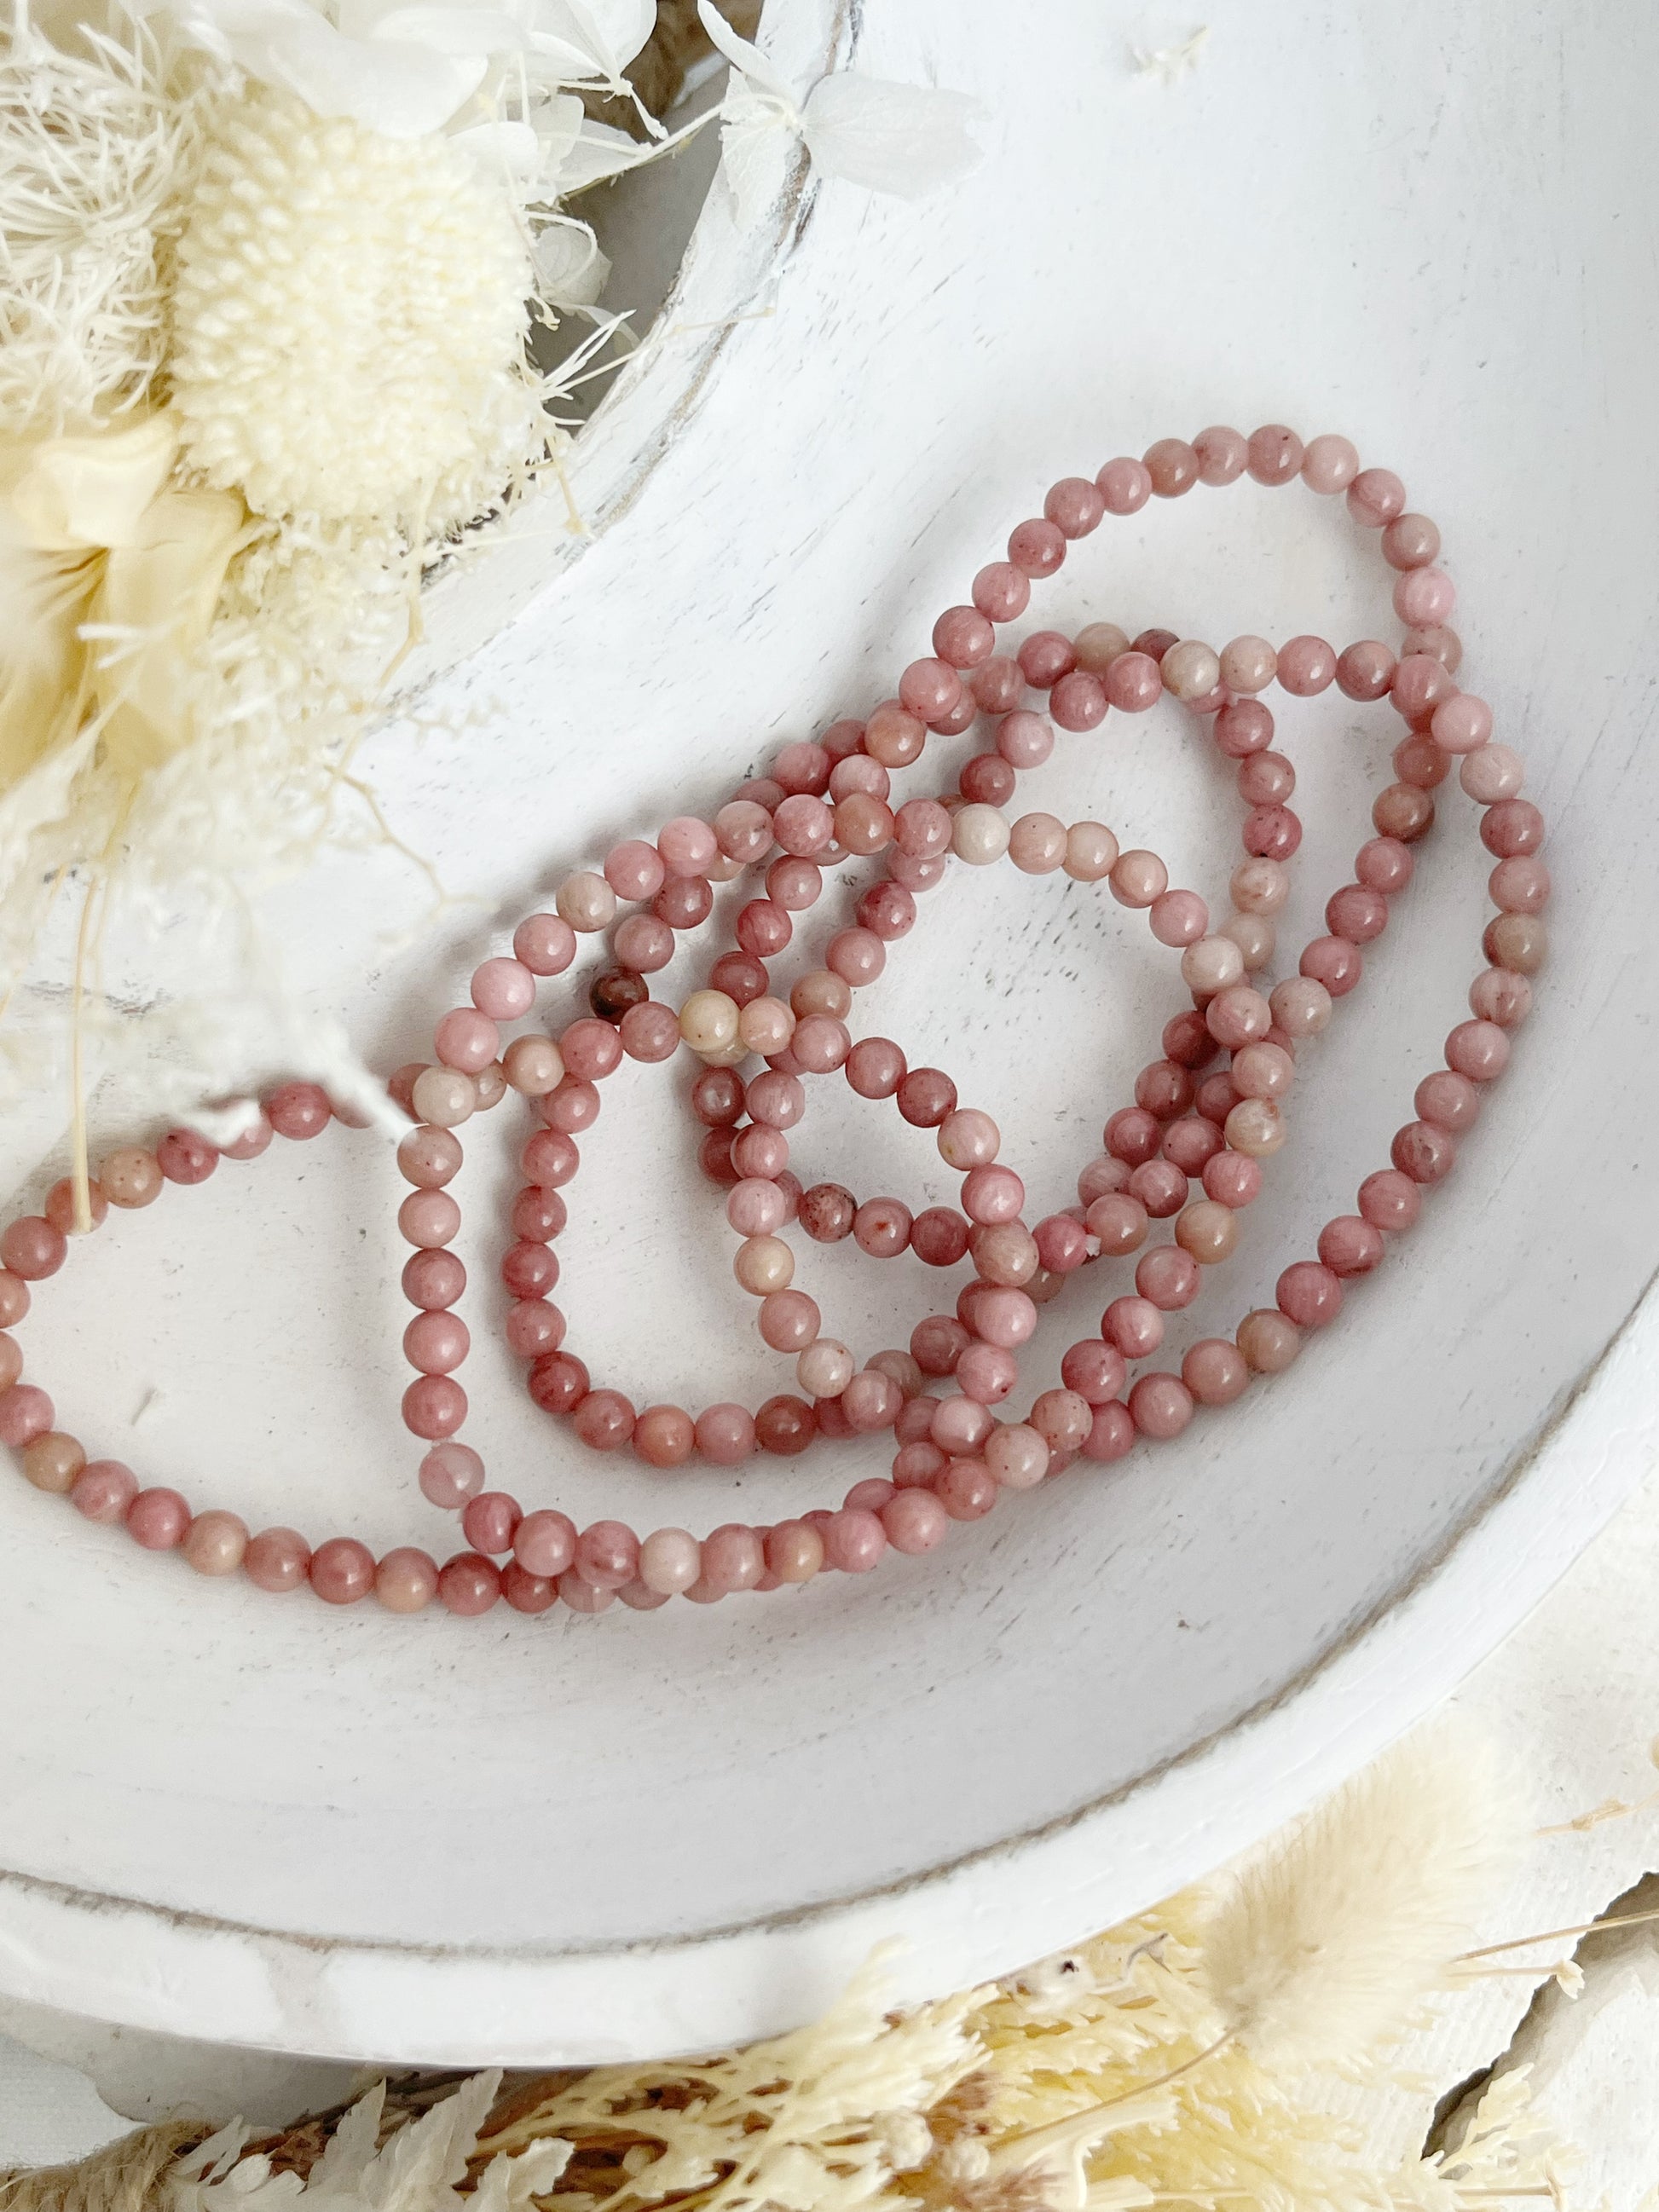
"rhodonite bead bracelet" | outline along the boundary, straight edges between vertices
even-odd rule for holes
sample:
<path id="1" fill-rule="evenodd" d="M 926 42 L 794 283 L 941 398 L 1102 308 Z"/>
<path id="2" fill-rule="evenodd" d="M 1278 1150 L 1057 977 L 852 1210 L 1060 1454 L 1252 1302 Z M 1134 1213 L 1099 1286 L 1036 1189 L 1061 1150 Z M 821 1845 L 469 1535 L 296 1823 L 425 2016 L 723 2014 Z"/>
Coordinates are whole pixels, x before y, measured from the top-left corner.
<path id="1" fill-rule="evenodd" d="M 399 1146 L 410 1382 L 402 1404 L 428 1508 L 459 1513 L 465 1548 L 450 1558 L 246 1525 L 84 1452 L 23 1370 L 15 1327 L 66 1256 L 76 1200 L 67 1181 L 0 1236 L 0 1433 L 32 1483 L 208 1574 L 414 1612 L 436 1598 L 452 1612 L 653 1609 L 678 1594 L 704 1602 L 926 1552 L 1015 1492 L 1170 1438 L 1285 1367 L 1419 1216 L 1505 1066 L 1546 951 L 1543 821 L 1483 699 L 1464 690 L 1438 533 L 1389 471 L 1361 468 L 1350 442 L 1269 426 L 1249 436 L 1218 428 L 1056 483 L 901 676 L 893 697 L 780 753 L 707 819 L 681 816 L 571 875 L 472 975 L 470 1000 L 437 1020 L 431 1060 L 398 1069 L 388 1088 L 411 1122 Z M 854 1004 L 915 924 L 919 901 L 956 866 L 1060 875 L 1139 915 L 1168 956 L 1176 1010 L 1077 1180 L 1077 1205 L 1034 1222 L 992 1117 L 959 1097 L 955 1079 L 854 1022 Z M 1290 1141 L 1297 1066 L 1363 976 L 1452 775 L 1477 809 L 1492 910 L 1468 1004 L 1390 1148 L 1264 1304 L 1159 1367 L 1166 1327 L 1234 1252 L 1240 1212 L 1265 1192 L 1267 1164 Z M 761 1405 L 641 1406 L 587 1369 L 559 1303 L 557 1244 L 584 1136 L 623 1062 L 676 1064 L 690 1054 L 701 1172 L 725 1191 L 736 1280 L 785 1372 Z M 1036 630 L 1000 653 L 998 633 L 1025 616 L 1032 589 L 1109 517 L 1244 477 L 1344 499 L 1391 569 L 1401 645 L 1238 636 L 1218 648 L 1164 630 Z M 488 1487 L 483 1460 L 465 1440 L 467 1270 L 454 1249 L 464 1127 L 514 1094 L 531 1115 L 498 1266 L 511 1302 L 504 1328 L 532 1398 L 576 1444 L 670 1471 L 695 1458 L 720 1468 L 886 1432 L 890 1469 L 772 1525 L 635 1530 Z M 1021 775 L 1167 696 L 1186 708 L 1233 772 L 1243 846 L 1221 915 L 1117 825 L 1014 809 Z M 1293 764 L 1275 744 L 1272 690 L 1301 699 L 1335 691 L 1398 716 L 1394 773 L 1317 935 L 1286 962 L 1277 933 L 1301 839 Z M 928 1138 L 959 1182 L 957 1205 L 921 1206 L 798 1174 L 815 1084 L 828 1077 Z M 789 1232 L 967 1276 L 901 1346 L 856 1353 L 797 1280 Z M 187 1128 L 107 1154 L 89 1188 L 92 1224 L 339 1119 L 321 1089 L 296 1081 L 264 1098 L 246 1136 L 221 1150 Z M 700 985 L 676 1004 L 653 998 L 651 981 L 716 914 L 715 887 L 744 878 Z M 787 962 L 797 926 L 849 864 L 877 862 L 817 964 Z M 1039 1306 L 1064 1296 L 1089 1310 L 1057 1372 L 1021 1387 Z M 974 732 L 980 747 L 934 795 L 901 787 L 934 737 Z M 583 938 L 605 941 L 605 957 L 573 975 Z"/>

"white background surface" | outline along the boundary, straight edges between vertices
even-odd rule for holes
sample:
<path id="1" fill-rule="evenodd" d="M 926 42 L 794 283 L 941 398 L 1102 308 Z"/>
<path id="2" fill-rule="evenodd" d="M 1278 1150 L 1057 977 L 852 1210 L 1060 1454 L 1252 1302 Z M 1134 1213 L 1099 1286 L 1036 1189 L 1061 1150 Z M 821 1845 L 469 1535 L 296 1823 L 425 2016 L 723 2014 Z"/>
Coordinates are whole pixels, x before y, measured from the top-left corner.
<path id="1" fill-rule="evenodd" d="M 3 1717 L 0 1981 L 83 2009 L 265 2042 L 411 2057 L 661 2049 L 773 2026 L 813 2007 L 887 1924 L 918 1936 L 918 1986 L 957 1983 L 1110 1919 L 1265 1827 L 1438 1696 L 1551 1580 L 1632 1473 L 1592 1435 L 1491 1506 L 1634 1301 L 1659 1249 L 1644 948 L 1659 935 L 1652 720 L 1654 179 L 1635 106 L 1659 27 L 1634 4 L 1586 26 L 1571 6 L 1223 9 L 1200 70 L 1166 89 L 1127 63 L 1142 15 L 1073 1 L 1041 10 L 890 4 L 870 9 L 859 65 L 978 91 L 990 109 L 986 167 L 957 196 L 909 208 L 824 188 L 765 317 L 740 325 L 659 468 L 577 567 L 365 757 L 401 836 L 438 860 L 455 902 L 432 927 L 413 876 L 387 858 L 336 871 L 284 906 L 295 963 L 386 1066 L 409 1056 L 495 934 L 579 857 L 723 790 L 775 743 L 873 702 L 1051 478 L 1215 419 L 1347 429 L 1442 522 L 1469 659 L 1552 821 L 1559 952 L 1510 1081 L 1423 1230 L 1286 1382 L 1118 1477 L 1060 1484 L 956 1539 L 946 1556 L 761 1608 L 477 1626 L 280 1607 L 241 1588 L 202 1589 L 17 1486 L 0 1499 L 7 1641 L 32 1690 Z M 90 1443 L 249 1516 L 444 1547 L 396 1441 L 395 1175 L 365 1138 L 285 1155 L 127 1224 L 42 1300 L 43 1377 Z M 868 1016 L 996 1113 L 1041 1208 L 1060 1202 L 1176 998 L 1142 930 L 1099 897 L 999 878 L 934 893 Z M 574 1348 L 638 1396 L 759 1395 L 783 1381 L 746 1332 L 715 1201 L 685 1183 L 689 1142 L 648 1071 L 606 1108 L 565 1244 Z M 1385 1151 L 1474 969 L 1483 878 L 1468 810 L 1453 803 L 1435 855 L 1297 1096 L 1297 1139 L 1201 1326 L 1231 1326 Z M 1338 512 L 1245 485 L 1103 530 L 1033 610 L 1034 623 L 1158 622 L 1192 635 L 1386 635 L 1386 578 Z M 475 1437 L 525 1500 L 699 1526 L 841 1496 L 843 1462 L 663 1479 L 573 1461 L 478 1331 Z M 1103 815 L 1218 898 L 1237 817 L 1222 784 L 1166 716 L 1064 747 L 1027 802 Z M 1310 828 L 1286 939 L 1312 934 L 1385 769 L 1391 722 L 1328 697 L 1283 717 Z M 923 1146 L 836 1106 L 810 1169 L 934 1200 Z M 918 1289 L 813 1255 L 803 1278 L 865 1351 L 908 1328 Z M 504 1136 L 462 1186 L 473 1221 L 507 1188 Z M 76 1915 L 82 1889 L 198 1915 Z M 1451 1547 L 1392 1643 L 1373 1628 Z M 330 1954 L 287 1939 L 316 1934 L 388 1948 Z"/>

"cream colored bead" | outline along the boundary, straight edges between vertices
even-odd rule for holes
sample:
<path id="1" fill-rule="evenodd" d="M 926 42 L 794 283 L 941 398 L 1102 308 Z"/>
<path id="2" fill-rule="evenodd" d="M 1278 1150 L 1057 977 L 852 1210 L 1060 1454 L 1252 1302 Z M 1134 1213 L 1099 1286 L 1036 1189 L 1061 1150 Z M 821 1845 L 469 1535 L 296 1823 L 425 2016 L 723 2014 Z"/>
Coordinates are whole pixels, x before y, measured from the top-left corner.
<path id="1" fill-rule="evenodd" d="M 1181 962 L 1182 980 L 1196 998 L 1206 999 L 1243 981 L 1246 971 L 1243 952 L 1230 937 L 1219 936 L 1202 938 L 1182 951 Z"/>
<path id="2" fill-rule="evenodd" d="M 767 994 L 750 1001 L 739 1011 L 738 1036 L 746 1051 L 769 1057 L 787 1049 L 796 1024 L 796 1016 L 786 1002 Z"/>
<path id="3" fill-rule="evenodd" d="M 788 1244 L 775 1236 L 763 1235 L 745 1239 L 738 1247 L 732 1267 L 738 1285 L 756 1297 L 763 1297 L 789 1286 L 794 1272 L 794 1256 Z"/>
<path id="4" fill-rule="evenodd" d="M 576 932 L 591 933 L 608 927 L 615 919 L 617 903 L 615 892 L 603 876 L 592 871 L 579 871 L 559 886 L 555 901 L 557 914 Z"/>
<path id="5" fill-rule="evenodd" d="M 1216 1201 L 1203 1198 L 1188 1204 L 1176 1218 L 1174 1234 L 1176 1243 L 1201 1266 L 1218 1264 L 1231 1255 L 1238 1239 L 1237 1213 Z"/>
<path id="6" fill-rule="evenodd" d="M 1056 817 L 1044 812 L 1034 812 L 1020 817 L 1012 825 L 1010 834 L 1008 851 L 1015 866 L 1024 872 L 1036 875 L 1048 874 L 1063 865 L 1067 848 L 1067 829 Z"/>
<path id="7" fill-rule="evenodd" d="M 714 989 L 702 989 L 693 992 L 684 1003 L 678 1014 L 681 1038 L 696 1051 L 705 1055 L 725 1052 L 739 1042 L 739 1008 L 728 994 Z"/>
<path id="8" fill-rule="evenodd" d="M 1258 974 L 1272 963 L 1276 947 L 1276 928 L 1273 921 L 1264 915 L 1233 913 L 1220 926 L 1217 933 L 1237 945 L 1243 957 L 1247 974 Z"/>
<path id="9" fill-rule="evenodd" d="M 556 1087 L 565 1073 L 562 1057 L 551 1037 L 533 1035 L 519 1037 L 508 1044 L 502 1059 L 503 1072 L 509 1085 L 524 1096 L 534 1097 L 546 1095 Z"/>
<path id="10" fill-rule="evenodd" d="M 797 1380 L 809 1396 L 818 1399 L 839 1397 L 855 1372 L 853 1354 L 844 1344 L 822 1337 L 801 1351 L 796 1364 Z"/>
<path id="11" fill-rule="evenodd" d="M 1232 1149 L 1254 1158 L 1267 1158 L 1277 1152 L 1285 1143 L 1288 1132 L 1277 1105 L 1261 1097 L 1241 1100 L 1229 1113 L 1223 1129 L 1226 1142 Z"/>
<path id="12" fill-rule="evenodd" d="M 1127 635 L 1115 623 L 1098 622 L 1085 626 L 1074 639 L 1078 666 L 1089 672 L 1103 674 L 1115 659 L 1131 648 L 1131 641 Z"/>
<path id="13" fill-rule="evenodd" d="M 1261 692 L 1273 682 L 1277 668 L 1277 653 L 1269 641 L 1260 636 L 1246 634 L 1234 639 L 1223 649 L 1219 658 L 1220 680 L 1235 694 L 1250 695 Z"/>
<path id="14" fill-rule="evenodd" d="M 1067 830 L 1064 863 L 1065 872 L 1074 880 L 1096 883 L 1108 877 L 1120 857 L 1120 843 L 1111 830 L 1094 821 L 1082 821 L 1073 823 Z"/>
<path id="15" fill-rule="evenodd" d="M 1202 699 L 1214 690 L 1220 680 L 1220 659 L 1211 647 L 1194 639 L 1178 642 L 1165 653 L 1159 665 L 1164 687 L 1177 701 L 1187 702 Z"/>
<path id="16" fill-rule="evenodd" d="M 1282 864 L 1266 858 L 1252 857 L 1241 863 L 1233 872 L 1229 884 L 1234 905 L 1242 911 L 1271 916 L 1281 909 L 1290 892 L 1289 875 Z"/>
<path id="17" fill-rule="evenodd" d="M 988 805 L 975 803 L 963 806 L 956 816 L 952 830 L 952 848 L 957 856 L 971 866 L 986 866 L 1001 858 L 1009 849 L 1011 833 L 1009 823 L 999 809 Z"/>
<path id="18" fill-rule="evenodd" d="M 476 1109 L 478 1097 L 472 1078 L 459 1071 L 439 1064 L 425 1067 L 412 1086 L 411 1095 L 416 1120 L 447 1129 L 465 1123 Z"/>
<path id="19" fill-rule="evenodd" d="M 1316 979 L 1299 975 L 1282 981 L 1271 993 L 1269 1002 L 1275 1022 L 1294 1040 L 1322 1034 L 1333 1017 L 1333 1002 L 1328 988 Z"/>

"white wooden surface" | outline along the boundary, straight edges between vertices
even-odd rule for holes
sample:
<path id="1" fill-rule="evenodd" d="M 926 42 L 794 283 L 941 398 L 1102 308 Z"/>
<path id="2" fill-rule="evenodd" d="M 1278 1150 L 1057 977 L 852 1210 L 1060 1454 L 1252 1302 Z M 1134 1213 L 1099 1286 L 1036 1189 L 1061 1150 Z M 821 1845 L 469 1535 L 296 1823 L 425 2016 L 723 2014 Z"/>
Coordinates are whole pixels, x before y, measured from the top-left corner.
<path id="1" fill-rule="evenodd" d="M 684 2046 L 759 2031 L 812 2009 L 881 1933 L 908 1933 L 914 1990 L 958 1984 L 1103 1923 L 1266 1828 L 1440 1697 L 1551 1583 L 1627 1487 L 1651 1411 L 1644 1338 L 1629 1345 L 1564 1449 L 1553 1425 L 1651 1274 L 1659 1239 L 1643 948 L 1659 934 L 1652 720 L 1654 164 L 1636 103 L 1659 26 L 1634 0 L 1585 27 L 1569 5 L 1222 9 L 1198 72 L 1168 88 L 1133 74 L 1139 12 L 1070 0 L 1019 20 L 989 0 L 868 9 L 858 64 L 978 91 L 991 107 L 987 166 L 956 198 L 908 208 L 829 186 L 814 199 L 768 316 L 738 325 L 651 475 L 584 556 L 365 758 L 403 836 L 438 860 L 454 902 L 434 925 L 413 875 L 385 856 L 327 872 L 280 904 L 297 969 L 387 1065 L 408 1056 L 492 935 L 578 855 L 720 792 L 775 741 L 874 700 L 1052 477 L 1216 418 L 1347 428 L 1442 520 L 1470 659 L 1554 824 L 1559 954 L 1512 1077 L 1425 1230 L 1284 1384 L 1149 1462 L 1037 1494 L 924 1562 L 787 1602 L 562 1624 L 342 1618 L 192 1584 L 15 1486 L 1 1495 L 0 1595 L 9 1672 L 31 1687 L 0 1717 L 0 1984 L 19 1996 L 182 2033 L 385 2058 L 548 2058 Z M 362 1138 L 290 1154 L 127 1225 L 43 1302 L 44 1370 L 70 1425 L 153 1474 L 259 1517 L 443 1545 L 398 1445 L 393 1171 Z M 1145 942 L 1106 902 L 1000 880 L 940 890 L 869 1013 L 997 1114 L 1042 1204 L 1058 1202 L 1174 1000 Z M 641 1074 L 606 1112 L 567 1244 L 577 1348 L 635 1393 L 757 1395 L 779 1385 L 729 1287 L 717 1202 L 690 1189 L 665 1084 Z M 1297 1139 L 1206 1324 L 1231 1323 L 1385 1150 L 1475 965 L 1480 868 L 1466 819 L 1414 892 L 1297 1098 Z M 1336 514 L 1246 487 L 1103 532 L 1033 614 L 1200 632 L 1378 634 L 1387 590 Z M 480 1443 L 525 1498 L 706 1525 L 841 1492 L 842 1464 L 663 1479 L 575 1461 L 526 1405 L 484 1329 L 469 1374 Z M 1236 832 L 1222 787 L 1164 720 L 1064 747 L 1033 801 L 1103 812 L 1213 888 Z M 1387 726 L 1325 701 L 1284 717 L 1311 829 L 1288 934 L 1311 933 L 1386 756 Z M 810 1166 L 933 1197 L 922 1148 L 835 1106 Z M 806 1274 L 860 1344 L 888 1342 L 915 1291 L 814 1256 Z M 463 1187 L 476 1220 L 506 1185 L 505 1136 Z M 670 1147 L 660 1181 L 643 1152 L 626 1217 L 616 1213 L 627 1145 Z"/>

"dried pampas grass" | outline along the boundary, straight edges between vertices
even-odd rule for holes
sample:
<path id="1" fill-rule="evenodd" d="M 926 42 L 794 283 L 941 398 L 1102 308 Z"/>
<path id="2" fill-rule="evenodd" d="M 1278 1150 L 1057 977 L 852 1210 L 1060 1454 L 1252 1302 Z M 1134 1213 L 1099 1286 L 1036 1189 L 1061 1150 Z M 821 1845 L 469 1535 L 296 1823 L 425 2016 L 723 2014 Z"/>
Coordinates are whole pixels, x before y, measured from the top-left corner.
<path id="1" fill-rule="evenodd" d="M 1449 1733 L 1408 1739 L 1316 1809 L 1285 1843 L 1245 1866 L 1223 1889 L 1204 1938 L 1205 1980 L 1224 2028 L 1268 2068 L 1340 2063 L 1364 2055 L 1378 2037 L 1396 2027 L 1422 1993 L 1443 1982 L 1447 1964 L 1468 1941 L 1481 1898 L 1517 1850 L 1523 1833 L 1513 1787 L 1481 1747 Z"/>

